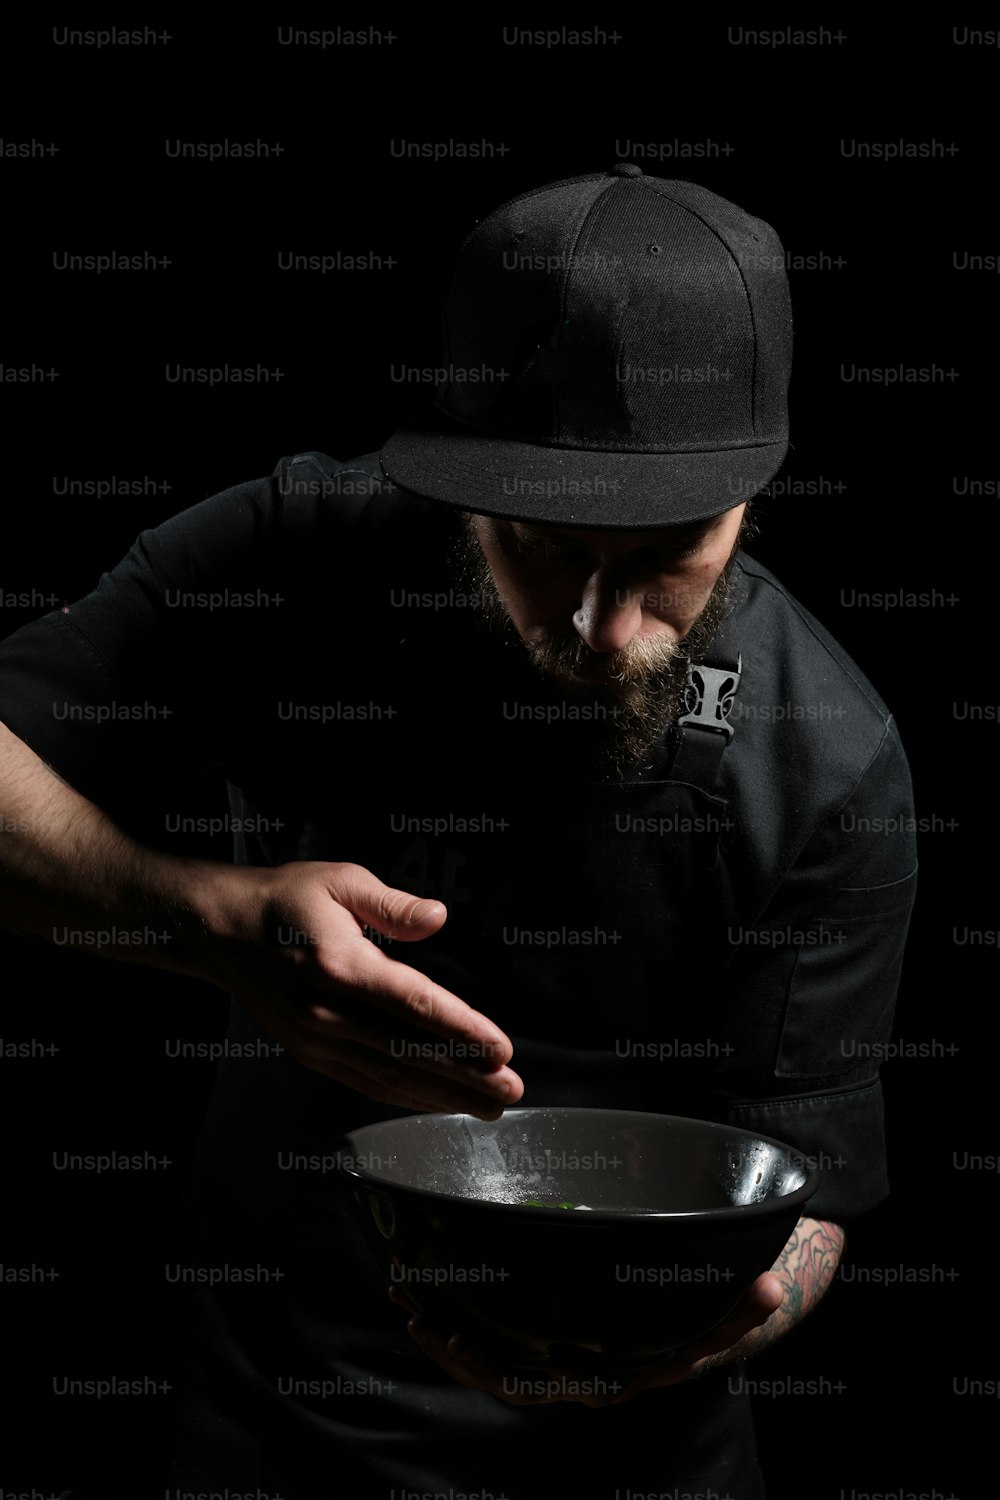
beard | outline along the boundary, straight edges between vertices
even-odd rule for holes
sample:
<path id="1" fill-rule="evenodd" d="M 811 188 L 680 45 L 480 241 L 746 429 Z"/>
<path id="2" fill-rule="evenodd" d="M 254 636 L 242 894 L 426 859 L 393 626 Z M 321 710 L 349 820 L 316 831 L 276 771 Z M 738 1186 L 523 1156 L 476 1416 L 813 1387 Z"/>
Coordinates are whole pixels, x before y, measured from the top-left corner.
<path id="1" fill-rule="evenodd" d="M 657 749 L 687 709 L 688 668 L 703 658 L 734 601 L 730 573 L 745 539 L 756 532 L 748 503 L 729 556 L 703 608 L 683 639 L 675 642 L 662 633 L 648 639 L 634 639 L 619 651 L 596 654 L 574 629 L 525 642 L 510 617 L 476 533 L 472 513 L 459 511 L 455 537 L 446 555 L 454 587 L 469 598 L 479 629 L 494 641 L 512 649 L 537 670 L 539 692 L 545 701 L 587 706 L 585 714 L 572 722 L 573 763 L 585 772 L 622 779 L 629 771 L 650 770 Z"/>

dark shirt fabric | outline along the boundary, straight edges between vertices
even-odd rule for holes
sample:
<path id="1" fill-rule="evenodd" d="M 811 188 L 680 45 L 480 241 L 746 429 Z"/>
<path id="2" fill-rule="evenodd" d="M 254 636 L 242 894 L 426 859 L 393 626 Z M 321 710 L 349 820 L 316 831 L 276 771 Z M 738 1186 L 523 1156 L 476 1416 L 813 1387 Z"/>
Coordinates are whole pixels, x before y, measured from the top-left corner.
<path id="1" fill-rule="evenodd" d="M 917 875 L 907 760 L 890 712 L 853 661 L 767 569 L 742 552 L 733 568 L 733 602 L 714 647 L 743 663 L 730 743 L 711 787 L 671 778 L 677 733 L 666 735 L 649 766 L 622 782 L 589 775 L 574 762 L 574 723 L 517 646 L 484 635 L 456 594 L 446 560 L 454 514 L 387 483 L 374 453 L 342 463 L 315 452 L 281 460 L 271 477 L 234 486 L 144 533 L 87 596 L 22 628 L 0 646 L 0 718 L 73 785 L 139 835 L 148 787 L 180 766 L 219 766 L 227 779 L 236 863 L 271 865 L 298 859 L 355 861 L 392 886 L 445 900 L 449 920 L 431 940 L 384 947 L 493 1019 L 511 1038 L 529 1104 L 641 1109 L 724 1121 L 789 1142 L 821 1168 L 808 1215 L 844 1222 L 875 1207 L 888 1191 L 878 1060 L 889 1034 Z M 201 1335 L 172 1482 L 188 1489 L 268 1480 L 289 1500 L 331 1494 L 330 1475 L 359 1495 L 410 1491 L 534 1495 L 540 1455 L 556 1453 L 567 1492 L 612 1498 L 617 1490 L 763 1495 L 741 1366 L 600 1411 L 569 1403 L 517 1408 L 457 1385 L 415 1347 L 355 1221 L 346 1186 L 335 1174 L 288 1163 L 326 1154 L 343 1131 L 408 1112 L 368 1100 L 266 1048 L 267 1034 L 236 1004 L 196 1167 L 195 1190 L 215 1251 L 241 1263 L 254 1253 L 292 1270 L 279 1286 L 226 1287 L 201 1296 Z M 280 1394 L 290 1378 L 341 1381 L 333 1398 Z"/>

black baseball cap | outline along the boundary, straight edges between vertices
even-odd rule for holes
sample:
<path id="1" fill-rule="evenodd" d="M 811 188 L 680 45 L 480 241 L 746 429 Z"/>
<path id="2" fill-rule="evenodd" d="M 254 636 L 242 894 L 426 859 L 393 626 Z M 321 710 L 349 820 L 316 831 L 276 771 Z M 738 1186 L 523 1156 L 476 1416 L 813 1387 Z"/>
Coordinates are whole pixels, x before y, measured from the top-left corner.
<path id="1" fill-rule="evenodd" d="M 451 271 L 444 306 L 444 354 L 433 398 L 387 441 L 380 454 L 381 467 L 392 483 L 425 497 L 486 515 L 589 528 L 646 529 L 697 521 L 730 509 L 759 491 L 779 471 L 788 447 L 787 391 L 791 367 L 792 321 L 783 247 L 771 226 L 696 183 L 646 176 L 636 164 L 618 163 L 610 171 L 569 178 L 520 194 L 477 223 L 460 247 Z"/>

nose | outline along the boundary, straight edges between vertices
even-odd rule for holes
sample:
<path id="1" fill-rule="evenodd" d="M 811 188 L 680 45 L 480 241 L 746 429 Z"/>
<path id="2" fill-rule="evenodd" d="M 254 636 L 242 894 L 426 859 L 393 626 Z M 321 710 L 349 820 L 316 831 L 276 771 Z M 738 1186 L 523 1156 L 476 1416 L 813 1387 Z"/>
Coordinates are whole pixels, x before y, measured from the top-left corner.
<path id="1" fill-rule="evenodd" d="M 579 635 L 594 652 L 609 653 L 623 649 L 641 629 L 643 614 L 641 592 L 625 585 L 620 572 L 607 567 L 600 567 L 590 576 L 584 588 L 581 606 L 573 616 L 573 624 Z"/>

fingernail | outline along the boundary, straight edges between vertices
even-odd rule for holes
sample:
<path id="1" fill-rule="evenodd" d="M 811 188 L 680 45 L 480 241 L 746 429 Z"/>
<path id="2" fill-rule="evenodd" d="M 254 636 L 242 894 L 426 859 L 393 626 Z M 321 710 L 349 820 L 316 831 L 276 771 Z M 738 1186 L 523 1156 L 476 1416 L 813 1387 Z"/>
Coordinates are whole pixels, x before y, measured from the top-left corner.
<path id="1" fill-rule="evenodd" d="M 440 902 L 425 900 L 417 903 L 409 914 L 408 921 L 409 925 L 416 925 L 440 909 Z"/>

